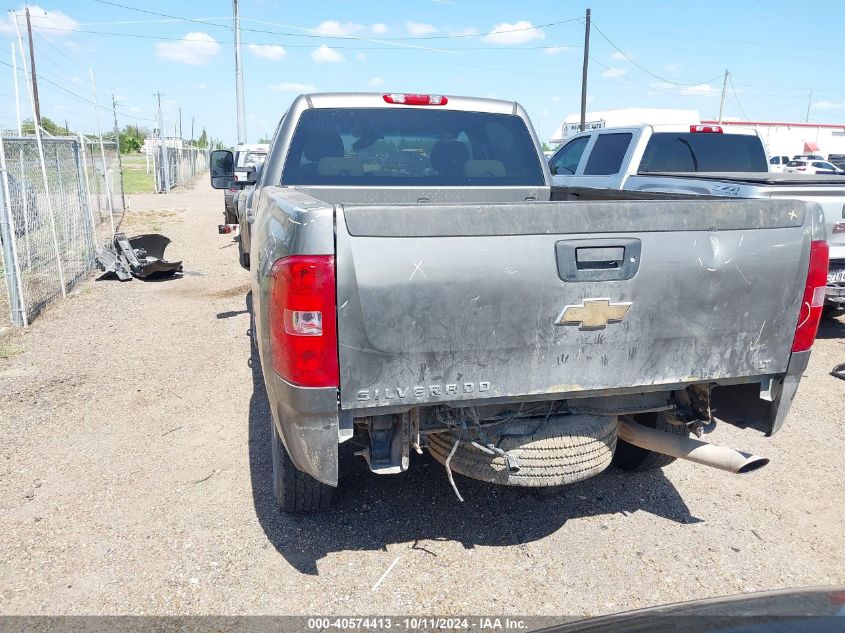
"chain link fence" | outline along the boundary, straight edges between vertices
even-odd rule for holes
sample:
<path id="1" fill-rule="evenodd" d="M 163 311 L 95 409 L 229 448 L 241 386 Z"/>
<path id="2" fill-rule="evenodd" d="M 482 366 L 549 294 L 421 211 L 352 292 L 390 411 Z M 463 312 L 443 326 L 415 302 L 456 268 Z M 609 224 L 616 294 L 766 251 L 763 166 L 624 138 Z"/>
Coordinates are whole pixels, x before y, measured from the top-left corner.
<path id="1" fill-rule="evenodd" d="M 73 288 L 94 267 L 94 255 L 99 242 L 111 235 L 111 217 L 118 225 L 124 211 L 117 164 L 117 149 L 115 143 L 104 143 L 105 161 L 99 144 L 75 138 L 42 138 L 43 166 L 35 137 L 4 137 L 0 141 L 0 241 L 2 245 L 2 266 L 0 276 L 0 325 L 25 325 L 47 305 Z"/>
<path id="2" fill-rule="evenodd" d="M 165 157 L 159 148 L 154 157 L 157 162 L 156 177 L 156 193 L 166 193 L 172 188 L 183 184 L 196 175 L 208 170 L 208 151 L 204 149 L 181 147 L 183 148 L 164 147 Z"/>

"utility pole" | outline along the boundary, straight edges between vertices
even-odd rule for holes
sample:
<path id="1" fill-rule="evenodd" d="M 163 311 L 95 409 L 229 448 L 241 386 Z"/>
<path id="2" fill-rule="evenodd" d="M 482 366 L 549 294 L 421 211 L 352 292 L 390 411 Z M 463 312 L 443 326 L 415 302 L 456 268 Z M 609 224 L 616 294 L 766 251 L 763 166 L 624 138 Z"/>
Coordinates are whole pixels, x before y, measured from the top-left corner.
<path id="1" fill-rule="evenodd" d="M 31 75 L 33 90 L 35 125 L 41 128 L 41 119 L 40 104 L 38 90 L 36 70 L 34 52 L 34 48 L 29 7 L 27 4 L 25 11 L 29 44 Z"/>
<path id="2" fill-rule="evenodd" d="M 191 118 L 191 144 L 192 148 L 194 144 L 194 121 L 195 117 L 193 115 Z"/>
<path id="3" fill-rule="evenodd" d="M 591 25 L 591 10 L 587 7 L 585 21 L 585 37 L 582 75 L 581 98 L 580 123 L 580 130 L 584 132 L 586 124 L 587 81 L 588 77 L 589 45 Z"/>
<path id="4" fill-rule="evenodd" d="M 241 41 L 238 0 L 233 0 L 234 26 L 235 63 L 236 69 L 236 91 L 237 113 L 237 136 L 238 144 L 246 143 L 247 140 L 245 118 L 244 90 L 243 85 L 243 70 L 241 52 Z"/>
<path id="5" fill-rule="evenodd" d="M 124 192 L 124 175 L 122 165 L 120 139 L 120 135 L 116 113 L 116 101 L 114 93 L 112 92 L 113 115 L 114 119 L 114 132 L 117 145 L 117 152 L 121 191 L 121 200 L 123 212 L 126 213 L 126 204 Z"/>
<path id="6" fill-rule="evenodd" d="M 729 71 L 726 68 L 724 75 L 722 92 L 721 93 L 720 105 L 719 109 L 718 122 L 721 123 L 723 116 L 723 109 L 725 98 Z"/>
<path id="7" fill-rule="evenodd" d="M 814 89 L 810 88 L 807 109 L 805 119 L 805 123 L 809 121 L 809 118 L 812 101 L 813 94 L 813 90 Z"/>
<path id="8" fill-rule="evenodd" d="M 182 135 L 182 123 L 181 106 L 179 106 L 178 109 L 179 120 L 178 125 L 178 135 L 181 139 Z"/>

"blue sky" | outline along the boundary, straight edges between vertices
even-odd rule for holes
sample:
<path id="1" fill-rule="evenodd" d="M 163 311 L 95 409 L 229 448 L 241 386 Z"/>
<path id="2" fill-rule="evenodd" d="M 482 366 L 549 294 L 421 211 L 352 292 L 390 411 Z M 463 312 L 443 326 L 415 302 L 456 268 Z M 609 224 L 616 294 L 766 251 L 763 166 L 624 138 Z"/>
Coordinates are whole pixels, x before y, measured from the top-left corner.
<path id="1" fill-rule="evenodd" d="M 567 114 L 579 111 L 584 3 L 479 0 L 404 0 L 400 2 L 241 0 L 248 140 L 269 134 L 293 97 L 302 90 L 424 92 L 518 99 L 527 109 L 542 138 L 547 138 Z M 845 7 L 841 2 L 711 1 L 707 3 L 590 1 L 593 19 L 588 110 L 634 107 L 694 108 L 706 119 L 717 114 L 724 70 L 729 68 L 732 79 L 725 105 L 725 116 L 756 120 L 804 121 L 809 103 L 811 122 L 845 123 L 845 83 L 843 79 Z M 44 0 L 32 8 L 42 114 L 86 132 L 96 129 L 88 69 L 94 70 L 100 105 L 109 104 L 112 91 L 118 96 L 120 124 L 155 125 L 155 92 L 161 91 L 167 133 L 171 133 L 181 106 L 183 135 L 189 136 L 192 115 L 197 137 L 202 127 L 228 142 L 235 141 L 234 62 L 230 2 L 186 0 L 177 3 L 159 0 L 99 2 L 95 0 Z M 0 63 L 0 127 L 15 126 L 12 69 Z M 0 62 L 11 62 L 10 44 L 16 41 L 11 17 L 0 23 Z M 32 115 L 21 86 L 23 117 Z M 102 126 L 111 126 L 111 114 L 101 110 Z"/>

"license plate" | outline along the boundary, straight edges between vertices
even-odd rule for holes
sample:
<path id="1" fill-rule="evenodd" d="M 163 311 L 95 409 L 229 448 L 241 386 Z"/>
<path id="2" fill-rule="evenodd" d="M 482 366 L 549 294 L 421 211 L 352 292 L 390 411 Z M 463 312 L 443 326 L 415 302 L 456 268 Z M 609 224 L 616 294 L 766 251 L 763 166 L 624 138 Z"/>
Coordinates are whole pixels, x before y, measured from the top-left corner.
<path id="1" fill-rule="evenodd" d="M 845 283 L 845 268 L 841 269 L 834 269 L 829 271 L 827 278 L 827 283 Z"/>

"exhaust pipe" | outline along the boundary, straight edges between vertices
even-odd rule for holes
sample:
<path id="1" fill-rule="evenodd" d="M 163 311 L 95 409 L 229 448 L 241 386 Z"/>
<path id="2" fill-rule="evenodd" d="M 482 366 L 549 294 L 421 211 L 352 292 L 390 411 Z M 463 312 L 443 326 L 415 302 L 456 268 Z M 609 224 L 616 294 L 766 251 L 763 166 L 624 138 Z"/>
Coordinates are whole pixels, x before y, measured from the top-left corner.
<path id="1" fill-rule="evenodd" d="M 739 474 L 747 473 L 761 468 L 769 463 L 770 459 L 691 438 L 674 435 L 620 419 L 618 429 L 618 437 L 631 444 L 648 450 Z"/>

